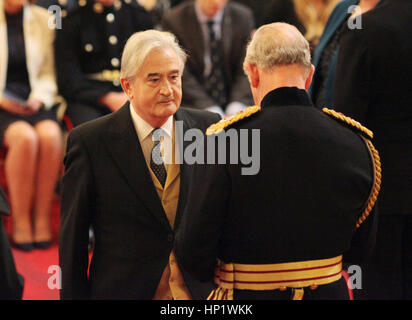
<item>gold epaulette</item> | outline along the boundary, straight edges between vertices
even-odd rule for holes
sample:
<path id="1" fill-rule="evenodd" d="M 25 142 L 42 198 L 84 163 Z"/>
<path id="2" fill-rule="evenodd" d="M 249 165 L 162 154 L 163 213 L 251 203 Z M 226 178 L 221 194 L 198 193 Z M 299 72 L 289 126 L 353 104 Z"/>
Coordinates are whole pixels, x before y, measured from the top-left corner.
<path id="1" fill-rule="evenodd" d="M 351 118 L 346 116 L 343 114 L 327 108 L 323 108 L 322 111 L 327 114 L 351 126 L 355 128 L 368 138 L 371 139 L 373 138 L 373 132 L 367 128 L 363 126 L 358 122 Z"/>
<path id="2" fill-rule="evenodd" d="M 261 107 L 256 105 L 254 106 L 249 107 L 242 111 L 240 111 L 231 117 L 227 119 L 223 119 L 216 123 L 211 125 L 206 131 L 206 135 L 211 135 L 220 133 L 221 131 L 232 124 L 250 116 L 256 113 L 261 110 Z"/>

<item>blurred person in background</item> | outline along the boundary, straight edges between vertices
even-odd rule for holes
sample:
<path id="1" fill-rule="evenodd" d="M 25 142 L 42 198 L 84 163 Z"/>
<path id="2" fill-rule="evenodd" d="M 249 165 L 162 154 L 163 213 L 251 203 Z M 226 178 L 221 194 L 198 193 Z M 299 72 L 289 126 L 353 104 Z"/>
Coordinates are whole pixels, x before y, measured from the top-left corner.
<path id="1" fill-rule="evenodd" d="M 68 105 L 66 114 L 74 126 L 110 113 L 117 110 L 127 101 L 127 97 L 122 90 L 120 84 L 120 65 L 121 53 L 126 40 L 135 32 L 153 28 L 152 16 L 134 0 L 79 0 L 77 6 L 72 10 L 68 12 L 67 17 L 63 19 L 62 28 L 56 32 L 55 50 L 58 86 Z"/>
<path id="2" fill-rule="evenodd" d="M 333 108 L 368 126 L 373 131 L 375 144 L 381 155 L 382 163 L 382 189 L 378 201 L 379 217 L 378 221 L 376 245 L 370 260 L 362 266 L 362 290 L 354 290 L 355 297 L 366 299 L 401 299 L 412 300 L 412 294 L 412 107 L 412 85 L 411 81 L 412 67 L 411 55 L 412 51 L 412 42 L 410 38 L 410 30 L 412 30 L 412 0 L 387 0 L 381 5 L 362 15 L 362 29 L 352 29 L 345 26 L 343 30 L 339 50 L 334 88 Z"/>
<path id="3" fill-rule="evenodd" d="M 252 103 L 252 98 L 247 78 L 243 72 L 242 66 L 246 45 L 255 26 L 252 11 L 247 7 L 233 1 L 223 0 L 198 0 L 194 1 L 186 1 L 174 8 L 165 15 L 162 22 L 162 28 L 175 34 L 183 48 L 188 52 L 189 56 L 182 80 L 184 85 L 182 105 L 191 108 L 204 109 L 218 113 L 223 117 L 232 115 L 239 111 L 244 109 Z"/>
<path id="4" fill-rule="evenodd" d="M 331 107 L 333 98 L 333 87 L 336 74 L 336 67 L 339 49 L 339 43 L 342 29 L 347 23 L 349 18 L 353 18 L 374 8 L 379 2 L 382 3 L 384 1 L 374 0 L 344 0 L 337 5 L 331 14 L 321 38 L 317 46 L 313 56 L 313 63 L 315 67 L 315 72 L 309 92 L 314 103 L 318 108 Z"/>
<path id="5" fill-rule="evenodd" d="M 56 116 L 57 86 L 55 80 L 53 45 L 54 29 L 48 26 L 50 16 L 46 9 L 37 6 L 26 0 L 0 0 L 0 138 L 7 151 L 5 162 L 5 172 L 9 193 L 13 222 L 12 243 L 16 248 L 27 251 L 35 248 L 47 248 L 51 245 L 50 214 L 51 204 L 61 164 L 62 150 L 61 132 Z"/>

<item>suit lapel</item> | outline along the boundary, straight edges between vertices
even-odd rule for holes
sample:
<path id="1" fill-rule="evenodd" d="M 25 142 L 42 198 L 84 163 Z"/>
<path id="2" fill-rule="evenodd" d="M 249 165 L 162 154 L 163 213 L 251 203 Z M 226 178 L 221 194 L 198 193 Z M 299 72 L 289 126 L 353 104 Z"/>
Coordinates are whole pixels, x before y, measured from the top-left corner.
<path id="1" fill-rule="evenodd" d="M 191 31 L 186 33 L 187 41 L 184 43 L 190 44 L 191 50 L 190 55 L 194 58 L 190 61 L 195 61 L 199 69 L 199 73 L 203 72 L 204 68 L 204 50 L 205 52 L 204 43 L 204 36 L 202 31 L 201 26 L 197 19 L 197 16 L 195 10 L 194 2 L 188 9 L 189 13 L 186 18 L 188 19 L 187 25 L 188 25 Z"/>
<path id="2" fill-rule="evenodd" d="M 233 24 L 231 11 L 231 7 L 228 5 L 225 9 L 222 22 L 222 32 L 221 36 L 223 49 L 225 60 L 225 66 L 229 66 L 231 65 L 230 61 L 231 57 L 232 39 L 234 27 Z"/>
<path id="3" fill-rule="evenodd" d="M 175 115 L 175 119 L 177 123 L 175 133 L 176 143 L 179 143 L 179 147 L 181 151 L 180 160 L 181 161 L 180 168 L 180 187 L 178 204 L 176 212 L 176 216 L 175 220 L 174 229 L 177 230 L 186 201 L 190 183 L 191 172 L 191 168 L 185 164 L 184 157 L 184 151 L 191 141 L 184 141 L 184 134 L 195 125 L 193 121 L 187 114 L 183 109 L 179 109 Z"/>
<path id="4" fill-rule="evenodd" d="M 106 133 L 103 138 L 104 143 L 121 173 L 131 188 L 137 195 L 146 208 L 152 213 L 161 224 L 170 229 L 170 226 L 148 170 L 144 156 L 130 114 L 129 103 L 128 103 L 113 115 L 113 120 Z"/>

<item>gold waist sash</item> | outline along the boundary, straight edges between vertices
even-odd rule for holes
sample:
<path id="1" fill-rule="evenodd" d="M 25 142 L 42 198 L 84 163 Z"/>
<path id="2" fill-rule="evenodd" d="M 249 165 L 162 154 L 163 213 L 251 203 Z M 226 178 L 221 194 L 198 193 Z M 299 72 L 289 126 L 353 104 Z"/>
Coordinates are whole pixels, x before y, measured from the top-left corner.
<path id="1" fill-rule="evenodd" d="M 233 300 L 233 289 L 248 290 L 286 290 L 286 288 L 294 288 L 293 293 L 293 299 L 301 299 L 303 296 L 303 287 L 310 287 L 314 289 L 319 285 L 329 284 L 338 280 L 341 278 L 342 264 L 342 255 L 336 257 L 325 259 L 295 262 L 272 264 L 259 264 L 255 265 L 251 264 L 219 263 L 215 273 L 215 283 L 219 286 L 209 295 L 208 300 Z"/>

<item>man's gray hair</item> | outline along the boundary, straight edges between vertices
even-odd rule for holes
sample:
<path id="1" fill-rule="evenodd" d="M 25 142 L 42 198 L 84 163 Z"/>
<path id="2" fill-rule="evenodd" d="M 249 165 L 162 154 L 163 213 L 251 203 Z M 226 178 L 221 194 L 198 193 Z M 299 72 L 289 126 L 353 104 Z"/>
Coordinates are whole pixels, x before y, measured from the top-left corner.
<path id="1" fill-rule="evenodd" d="M 129 79 L 133 78 L 142 67 L 149 53 L 154 50 L 170 48 L 174 50 L 178 56 L 181 72 L 183 72 L 185 63 L 188 55 L 185 52 L 179 45 L 176 38 L 172 33 L 154 30 L 147 30 L 145 31 L 134 33 L 127 41 L 123 51 L 121 63 L 120 77 Z"/>
<path id="2" fill-rule="evenodd" d="M 282 66 L 294 64 L 299 64 L 310 70 L 311 64 L 311 59 L 309 43 L 297 29 L 296 27 L 286 23 L 272 23 L 261 27 L 256 31 L 252 39 L 248 45 L 246 55 L 244 62 L 244 69 L 247 75 L 246 64 L 256 65 L 258 69 L 269 71 L 277 66 Z"/>

